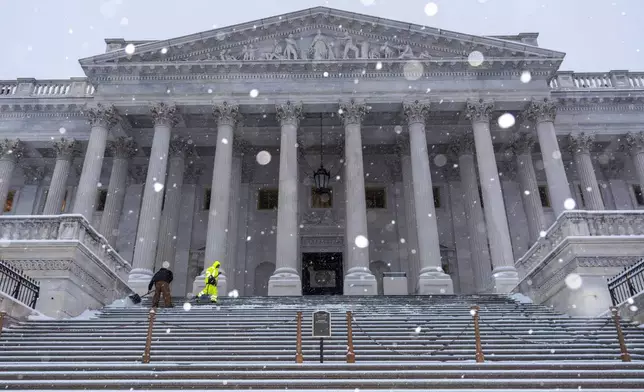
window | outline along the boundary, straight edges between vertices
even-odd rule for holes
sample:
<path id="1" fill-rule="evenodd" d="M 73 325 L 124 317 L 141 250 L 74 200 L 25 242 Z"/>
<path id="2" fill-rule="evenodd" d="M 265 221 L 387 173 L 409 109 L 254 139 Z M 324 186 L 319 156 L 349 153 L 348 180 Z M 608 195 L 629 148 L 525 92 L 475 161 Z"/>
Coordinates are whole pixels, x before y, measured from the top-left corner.
<path id="1" fill-rule="evenodd" d="M 10 190 L 7 195 L 7 196 L 4 207 L 3 212 L 8 213 L 6 212 L 11 212 L 13 208 L 16 191 L 14 190 Z"/>
<path id="2" fill-rule="evenodd" d="M 316 193 L 315 188 L 311 188 L 311 208 L 332 208 L 333 204 L 333 193 L 332 189 L 329 193 Z"/>
<path id="3" fill-rule="evenodd" d="M 211 193 L 211 188 L 205 188 L 203 192 L 202 209 L 205 210 L 209 210 L 210 208 L 211 197 L 212 191 Z"/>
<path id="4" fill-rule="evenodd" d="M 538 186 L 538 190 L 541 202 L 542 207 L 551 207 L 548 189 L 547 186 Z"/>
<path id="5" fill-rule="evenodd" d="M 366 202 L 366 207 L 369 209 L 386 209 L 386 192 L 385 188 L 365 188 Z"/>
<path id="6" fill-rule="evenodd" d="M 261 189 L 258 193 L 258 197 L 257 210 L 276 210 L 278 206 L 278 189 Z"/>
<path id="7" fill-rule="evenodd" d="M 484 204 L 483 199 L 482 190 L 481 186 L 478 187 L 479 197 L 481 208 L 484 208 Z"/>
<path id="8" fill-rule="evenodd" d="M 632 187 L 634 193 L 637 206 L 644 206 L 644 196 L 642 193 L 642 189 L 641 185 L 635 184 Z"/>
<path id="9" fill-rule="evenodd" d="M 96 207 L 96 211 L 104 211 L 107 195 L 107 190 L 103 189 L 99 189 L 97 196 Z"/>
<path id="10" fill-rule="evenodd" d="M 441 208 L 442 204 L 441 203 L 441 196 L 440 187 L 433 187 L 432 192 L 433 190 L 434 207 L 437 208 Z"/>

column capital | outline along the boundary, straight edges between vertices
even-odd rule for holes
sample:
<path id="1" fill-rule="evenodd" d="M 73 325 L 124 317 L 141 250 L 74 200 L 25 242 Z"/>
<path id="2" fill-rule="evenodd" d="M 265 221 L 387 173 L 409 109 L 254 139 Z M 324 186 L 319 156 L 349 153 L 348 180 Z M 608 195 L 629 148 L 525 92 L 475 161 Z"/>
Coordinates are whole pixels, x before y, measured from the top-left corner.
<path id="1" fill-rule="evenodd" d="M 556 104 L 552 101 L 544 97 L 543 101 L 532 100 L 524 112 L 525 117 L 530 120 L 536 123 L 547 122 L 554 122 L 556 115 L 557 108 Z"/>
<path id="2" fill-rule="evenodd" d="M 111 153 L 115 158 L 128 159 L 134 156 L 138 150 L 137 146 L 132 137 L 118 137 L 113 141 L 109 141 L 107 147 Z"/>
<path id="3" fill-rule="evenodd" d="M 137 184 L 141 184 L 145 182 L 147 174 L 147 166 L 143 165 L 131 165 L 128 169 L 128 173 L 133 183 Z"/>
<path id="4" fill-rule="evenodd" d="M 403 102 L 403 113 L 409 125 L 417 123 L 420 123 L 424 125 L 426 121 L 426 117 L 429 113 L 430 109 L 430 104 L 427 102 L 421 102 L 418 100 L 411 102 Z"/>
<path id="5" fill-rule="evenodd" d="M 181 156 L 185 158 L 185 157 L 194 156 L 195 152 L 194 146 L 192 140 L 185 139 L 180 137 L 172 139 L 169 146 L 169 157 L 177 157 Z"/>
<path id="6" fill-rule="evenodd" d="M 494 105 L 495 105 L 493 101 L 485 101 L 482 99 L 477 100 L 479 101 L 469 100 L 466 102 L 465 113 L 465 117 L 473 123 L 478 122 L 484 122 L 489 123 L 491 115 L 494 109 Z"/>
<path id="7" fill-rule="evenodd" d="M 570 143 L 570 150 L 573 154 L 580 153 L 589 153 L 593 146 L 595 142 L 595 135 L 583 133 L 582 131 L 581 133 L 570 134 L 568 138 Z"/>
<path id="8" fill-rule="evenodd" d="M 298 126 L 300 120 L 304 117 L 301 103 L 294 104 L 290 101 L 288 101 L 284 104 L 280 104 L 276 105 L 276 115 L 277 119 L 282 125 L 287 124 L 292 124 Z"/>
<path id="9" fill-rule="evenodd" d="M 630 132 L 625 135 L 623 147 L 629 151 L 633 155 L 644 151 L 644 132 Z"/>
<path id="10" fill-rule="evenodd" d="M 352 124 L 356 124 L 360 125 L 366 114 L 368 114 L 370 110 L 370 107 L 363 103 L 358 103 L 352 98 L 348 103 L 342 102 L 339 103 L 340 108 L 339 108 L 338 112 L 345 126 Z"/>
<path id="11" fill-rule="evenodd" d="M 177 107 L 174 105 L 167 104 L 163 102 L 160 102 L 153 105 L 150 109 L 153 119 L 155 125 L 164 125 L 170 127 L 174 127 L 179 121 L 179 115 Z"/>
<path id="12" fill-rule="evenodd" d="M 25 166 L 23 169 L 24 176 L 24 180 L 25 184 L 30 185 L 40 185 L 43 181 L 45 177 L 46 173 L 46 166 Z"/>
<path id="13" fill-rule="evenodd" d="M 470 155 L 474 154 L 475 150 L 473 132 L 468 132 L 463 135 L 454 138 L 449 141 L 448 145 L 448 149 L 449 153 L 457 157 L 468 154 Z"/>
<path id="14" fill-rule="evenodd" d="M 215 104 L 213 108 L 213 113 L 217 121 L 218 125 L 229 125 L 234 127 L 241 118 L 238 105 L 234 104 L 229 104 L 226 100 L 220 104 Z"/>
<path id="15" fill-rule="evenodd" d="M 5 139 L 0 141 L 0 160 L 8 160 L 16 162 L 23 156 L 24 152 L 24 144 L 18 139 Z"/>
<path id="16" fill-rule="evenodd" d="M 53 143 L 53 149 L 55 150 L 57 159 L 59 159 L 71 161 L 79 152 L 79 143 L 74 139 L 67 139 L 63 137 L 59 139 Z"/>
<path id="17" fill-rule="evenodd" d="M 188 184 L 196 184 L 203 173 L 203 165 L 198 163 L 192 163 L 188 165 L 184 174 L 184 182 Z"/>
<path id="18" fill-rule="evenodd" d="M 528 133 L 522 132 L 524 133 L 517 133 L 513 134 L 511 141 L 510 147 L 513 153 L 518 156 L 524 154 L 531 154 L 536 141 L 533 135 Z"/>
<path id="19" fill-rule="evenodd" d="M 99 103 L 94 106 L 88 107 L 84 110 L 84 112 L 88 119 L 89 124 L 93 127 L 98 126 L 103 127 L 109 129 L 118 123 L 120 119 L 120 117 L 117 111 L 113 105 L 104 106 L 104 105 Z"/>

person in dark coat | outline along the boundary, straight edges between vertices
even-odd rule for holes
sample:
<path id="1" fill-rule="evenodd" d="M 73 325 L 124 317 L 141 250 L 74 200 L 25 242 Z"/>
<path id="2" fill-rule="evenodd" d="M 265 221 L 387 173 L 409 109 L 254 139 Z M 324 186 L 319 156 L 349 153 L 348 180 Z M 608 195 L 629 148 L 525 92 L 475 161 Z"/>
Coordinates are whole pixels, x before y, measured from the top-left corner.
<path id="1" fill-rule="evenodd" d="M 164 307 L 172 307 L 170 285 L 173 279 L 173 275 L 172 271 L 167 268 L 166 263 L 164 263 L 164 266 L 155 273 L 150 282 L 148 287 L 148 291 L 151 291 L 154 285 L 155 291 L 152 302 L 153 302 L 152 307 L 158 307 L 160 300 L 161 295 L 163 295 L 164 303 Z"/>

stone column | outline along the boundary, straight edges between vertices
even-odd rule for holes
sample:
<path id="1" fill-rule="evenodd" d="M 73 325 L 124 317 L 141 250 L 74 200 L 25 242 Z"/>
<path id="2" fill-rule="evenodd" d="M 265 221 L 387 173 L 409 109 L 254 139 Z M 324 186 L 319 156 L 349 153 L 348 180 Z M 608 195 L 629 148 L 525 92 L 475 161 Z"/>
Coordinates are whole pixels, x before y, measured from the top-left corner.
<path id="1" fill-rule="evenodd" d="M 19 139 L 10 140 L 6 139 L 0 142 L 0 214 L 3 213 L 5 204 L 9 193 L 13 174 L 17 161 L 22 157 L 22 144 Z"/>
<path id="2" fill-rule="evenodd" d="M 298 240 L 299 234 L 297 217 L 298 213 L 298 160 L 297 133 L 299 122 L 303 115 L 301 104 L 294 104 L 288 101 L 285 105 L 277 105 L 277 118 L 281 125 L 278 205 L 277 220 L 276 270 L 269 280 L 268 291 L 268 296 L 298 296 L 302 295 L 301 279 L 297 269 L 298 263 Z"/>
<path id="3" fill-rule="evenodd" d="M 227 295 L 226 277 L 224 271 L 227 267 L 226 263 L 234 260 L 225 260 L 230 196 L 230 190 L 232 166 L 234 127 L 240 116 L 238 106 L 224 102 L 214 107 L 214 115 L 218 123 L 217 141 L 213 169 L 210 206 L 207 229 L 204 263 L 204 270 L 201 275 L 196 278 L 192 288 L 195 295 L 204 288 L 205 270 L 216 260 L 220 261 L 221 265 L 218 286 L 220 295 Z"/>
<path id="4" fill-rule="evenodd" d="M 475 145 L 484 205 L 484 212 L 493 267 L 493 290 L 497 293 L 508 293 L 518 284 L 518 274 L 514 265 L 512 249 L 504 202 L 490 129 L 489 121 L 494 105 L 493 103 L 480 100 L 478 102 L 468 101 L 466 105 L 466 117 L 472 121 Z"/>
<path id="5" fill-rule="evenodd" d="M 165 188 L 165 198 L 164 207 L 162 213 L 162 229 L 159 234 L 159 242 L 157 249 L 155 264 L 156 269 L 161 268 L 164 262 L 169 262 L 171 270 L 175 268 L 175 261 L 182 195 L 182 190 L 186 165 L 186 156 L 194 156 L 194 149 L 192 143 L 181 138 L 177 138 L 170 143 L 170 154 L 168 172 Z"/>
<path id="6" fill-rule="evenodd" d="M 160 103 L 151 108 L 151 112 L 154 123 L 154 134 L 140 212 L 132 268 L 129 278 L 129 284 L 137 293 L 145 293 L 151 276 L 157 247 L 161 217 L 161 212 L 163 199 L 169 147 L 172 127 L 178 122 L 178 115 L 176 107 Z"/>
<path id="7" fill-rule="evenodd" d="M 546 175 L 549 192 L 552 200 L 552 207 L 557 217 L 567 208 L 574 207 L 574 202 L 572 198 L 569 185 L 555 132 L 554 121 L 556 114 L 556 107 L 554 103 L 545 99 L 543 102 L 532 101 L 526 112 L 526 117 L 535 122 Z"/>
<path id="8" fill-rule="evenodd" d="M 418 294 L 422 295 L 437 294 L 453 294 L 453 283 L 450 276 L 445 273 L 442 268 L 437 219 L 435 210 L 433 190 L 425 129 L 425 122 L 429 109 L 429 104 L 417 101 L 403 104 L 403 111 L 409 127 L 410 151 L 417 230 L 419 238 L 418 245 L 418 251 L 420 263 L 420 272 L 418 284 Z"/>
<path id="9" fill-rule="evenodd" d="M 108 143 L 108 148 L 111 152 L 113 156 L 112 166 L 104 210 L 102 214 L 99 228 L 99 232 L 106 238 L 111 246 L 114 247 L 118 236 L 118 228 L 125 197 L 127 183 L 129 159 L 137 152 L 136 146 L 132 138 L 124 137 L 119 137 L 115 141 Z"/>
<path id="10" fill-rule="evenodd" d="M 605 208 L 593 166 L 590 151 L 594 142 L 594 136 L 583 133 L 570 135 L 570 148 L 574 158 L 581 185 L 581 190 L 586 205 L 586 209 L 591 210 L 604 210 Z"/>
<path id="11" fill-rule="evenodd" d="M 347 103 L 340 103 L 339 113 L 345 127 L 345 178 L 346 190 L 345 194 L 346 200 L 346 235 L 348 259 L 347 264 L 347 273 L 344 280 L 344 295 L 377 295 L 377 282 L 369 267 L 369 248 L 366 209 L 366 202 L 361 133 L 361 122 L 370 109 L 365 105 L 352 100 Z"/>
<path id="12" fill-rule="evenodd" d="M 91 127 L 92 127 L 89 140 L 85 154 L 84 162 L 74 203 L 73 214 L 81 214 L 86 218 L 88 222 L 92 222 L 93 216 L 96 206 L 98 189 L 98 185 L 102 168 L 108 131 L 118 120 L 117 113 L 113 107 L 104 107 L 99 104 L 96 108 L 89 109 L 87 113 Z"/>
<path id="13" fill-rule="evenodd" d="M 72 161 L 78 152 L 78 143 L 73 139 L 68 139 L 62 138 L 54 143 L 54 149 L 56 152 L 57 158 L 52 176 L 50 185 L 45 205 L 43 211 L 43 215 L 57 215 L 61 214 L 62 203 L 65 196 L 68 177 Z"/>
<path id="14" fill-rule="evenodd" d="M 524 133 L 515 135 L 511 147 L 515 156 L 518 176 L 521 188 L 521 195 L 528 226 L 530 238 L 530 245 L 537 241 L 540 236 L 541 231 L 546 229 L 545 217 L 539 193 L 537 181 L 532 158 L 532 151 L 535 141 L 532 135 Z"/>
<path id="15" fill-rule="evenodd" d="M 625 139 L 625 146 L 628 150 L 633 160 L 633 165 L 635 169 L 640 186 L 644 189 L 644 132 L 638 132 L 634 133 L 630 133 L 626 134 Z"/>
<path id="16" fill-rule="evenodd" d="M 472 266 L 476 288 L 475 292 L 485 292 L 488 288 L 491 269 L 491 265 L 485 220 L 480 198 L 477 175 L 474 156 L 474 139 L 472 133 L 468 133 L 453 141 L 450 147 L 451 151 L 458 157 L 459 167 L 459 172 L 461 180 L 461 189 L 463 193 L 463 204 L 468 227 L 469 241 Z"/>

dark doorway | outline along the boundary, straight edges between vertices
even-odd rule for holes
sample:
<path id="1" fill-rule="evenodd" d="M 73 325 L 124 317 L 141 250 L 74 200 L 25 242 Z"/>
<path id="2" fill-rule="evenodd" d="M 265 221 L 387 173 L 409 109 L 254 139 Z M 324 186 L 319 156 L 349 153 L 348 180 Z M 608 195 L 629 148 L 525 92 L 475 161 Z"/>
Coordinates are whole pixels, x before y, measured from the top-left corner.
<path id="1" fill-rule="evenodd" d="M 303 253 L 302 258 L 302 283 L 304 295 L 342 295 L 343 291 L 343 276 L 342 253 Z"/>

